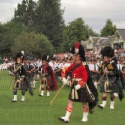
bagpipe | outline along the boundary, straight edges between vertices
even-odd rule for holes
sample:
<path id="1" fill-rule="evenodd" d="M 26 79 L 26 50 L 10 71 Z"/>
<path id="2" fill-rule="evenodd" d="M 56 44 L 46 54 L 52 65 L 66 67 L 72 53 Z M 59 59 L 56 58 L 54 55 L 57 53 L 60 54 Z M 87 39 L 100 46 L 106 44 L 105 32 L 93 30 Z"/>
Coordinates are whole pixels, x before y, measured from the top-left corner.
<path id="1" fill-rule="evenodd" d="M 22 65 L 21 63 L 17 63 L 17 65 L 16 63 L 13 71 L 15 74 L 20 72 Z"/>
<path id="2" fill-rule="evenodd" d="M 85 64 L 86 69 L 88 73 L 88 78 L 86 86 L 88 92 L 88 96 L 90 99 L 91 100 L 88 104 L 89 108 L 89 112 L 92 114 L 94 111 L 95 106 L 97 105 L 98 99 L 98 93 L 97 89 L 94 84 L 91 74 L 91 73 L 87 64 Z"/>

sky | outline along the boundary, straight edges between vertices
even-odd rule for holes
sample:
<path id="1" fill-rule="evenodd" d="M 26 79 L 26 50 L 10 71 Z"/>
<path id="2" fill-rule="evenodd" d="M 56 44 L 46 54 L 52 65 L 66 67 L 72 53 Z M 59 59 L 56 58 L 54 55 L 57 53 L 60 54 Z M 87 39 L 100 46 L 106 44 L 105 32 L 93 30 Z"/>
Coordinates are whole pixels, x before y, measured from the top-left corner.
<path id="1" fill-rule="evenodd" d="M 70 21 L 71 22 L 78 18 L 82 18 L 88 26 L 92 28 L 94 31 L 99 33 L 101 29 L 105 26 L 106 22 L 107 19 L 111 19 L 111 20 L 115 26 L 119 29 L 125 29 L 125 0 L 61 0 L 61 9 L 64 9 L 64 12 L 63 17 L 65 21 L 65 24 L 68 25 Z M 11 20 L 14 15 L 14 11 L 16 7 L 17 9 L 17 4 L 22 2 L 22 0 L 0 0 L 0 22 L 2 23 L 6 23 L 6 22 Z M 33 1 L 37 1 L 39 0 L 35 0 Z"/>

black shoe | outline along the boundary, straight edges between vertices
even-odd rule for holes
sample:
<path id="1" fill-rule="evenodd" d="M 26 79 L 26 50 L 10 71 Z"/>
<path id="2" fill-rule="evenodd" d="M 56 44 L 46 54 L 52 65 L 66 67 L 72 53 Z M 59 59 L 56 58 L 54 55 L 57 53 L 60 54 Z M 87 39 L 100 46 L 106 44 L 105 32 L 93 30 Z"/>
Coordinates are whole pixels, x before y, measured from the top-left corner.
<path id="1" fill-rule="evenodd" d="M 89 112 L 91 114 L 95 113 L 94 112 L 94 109 L 90 109 Z"/>
<path id="2" fill-rule="evenodd" d="M 103 105 L 102 107 L 99 103 L 98 107 L 101 109 L 103 109 Z"/>
<path id="3" fill-rule="evenodd" d="M 63 123 L 68 123 L 70 121 L 65 121 L 64 119 L 60 117 L 59 119 L 58 117 L 59 120 L 65 122 Z"/>
<path id="4" fill-rule="evenodd" d="M 37 96 L 43 97 L 43 95 L 39 95 Z"/>
<path id="5" fill-rule="evenodd" d="M 13 100 L 10 102 L 17 102 L 17 100 Z"/>

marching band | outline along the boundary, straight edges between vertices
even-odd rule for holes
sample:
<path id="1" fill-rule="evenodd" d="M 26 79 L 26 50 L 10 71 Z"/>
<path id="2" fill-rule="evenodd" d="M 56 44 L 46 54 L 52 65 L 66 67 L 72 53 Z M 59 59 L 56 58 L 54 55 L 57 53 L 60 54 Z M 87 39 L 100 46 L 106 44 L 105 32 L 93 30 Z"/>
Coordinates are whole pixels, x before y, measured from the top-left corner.
<path id="1" fill-rule="evenodd" d="M 115 99 L 118 95 L 120 102 L 124 97 L 124 93 L 123 91 L 125 87 L 125 63 L 118 59 L 115 59 L 114 50 L 109 46 L 104 47 L 100 52 L 101 56 L 100 57 L 90 58 L 87 61 L 84 48 L 79 42 L 75 42 L 72 48 L 70 56 L 62 59 L 59 57 L 50 57 L 47 55 L 42 56 L 42 58 L 36 59 L 31 58 L 25 55 L 24 51 L 18 52 L 14 60 L 6 62 L 0 64 L 0 71 L 8 70 L 10 75 L 14 76 L 13 89 L 13 97 L 12 102 L 17 102 L 18 98 L 17 97 L 17 93 L 20 89 L 22 96 L 21 100 L 23 103 L 26 99 L 26 91 L 29 91 L 30 95 L 34 95 L 33 89 L 36 89 L 36 81 L 39 80 L 39 90 L 40 92 L 39 97 L 43 97 L 45 94 L 50 97 L 51 91 L 56 91 L 58 88 L 58 83 L 61 81 L 64 85 L 69 86 L 70 92 L 68 98 L 68 104 L 66 107 L 66 114 L 62 117 L 57 118 L 65 123 L 69 123 L 70 117 L 72 111 L 72 107 L 73 102 L 81 102 L 82 106 L 83 116 L 81 122 L 85 122 L 89 121 L 88 116 L 89 112 L 93 114 L 95 106 L 101 109 L 105 108 L 107 101 L 107 95 L 110 94 L 110 109 L 115 109 Z M 98 101 L 98 92 L 100 91 L 102 95 L 101 99 L 102 103 L 97 105 Z"/>

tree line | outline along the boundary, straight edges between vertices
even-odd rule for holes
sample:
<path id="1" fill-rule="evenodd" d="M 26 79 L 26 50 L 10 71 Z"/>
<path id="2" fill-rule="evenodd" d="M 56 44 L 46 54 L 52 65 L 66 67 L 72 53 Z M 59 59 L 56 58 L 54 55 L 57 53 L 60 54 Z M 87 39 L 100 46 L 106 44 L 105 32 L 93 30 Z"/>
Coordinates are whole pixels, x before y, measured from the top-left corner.
<path id="1" fill-rule="evenodd" d="M 90 37 L 88 36 L 105 36 L 114 35 L 115 31 L 116 31 L 116 27 L 109 18 L 108 20 L 107 18 L 105 26 L 100 30 L 100 34 L 94 32 L 92 28 L 87 25 L 84 20 L 80 17 L 67 24 L 69 25 L 65 25 L 65 22 L 63 18 L 63 15 L 65 11 L 61 9 L 61 4 L 60 0 L 38 0 L 38 2 L 36 2 L 32 0 L 22 0 L 22 2 L 17 5 L 17 7 L 14 12 L 14 17 L 8 22 L 4 24 L 0 23 L 0 55 L 12 56 L 17 52 L 23 50 L 27 53 L 27 55 L 41 56 L 44 54 L 49 54 L 51 55 L 56 52 L 67 52 L 69 51 L 72 44 L 76 41 L 84 41 Z"/>

